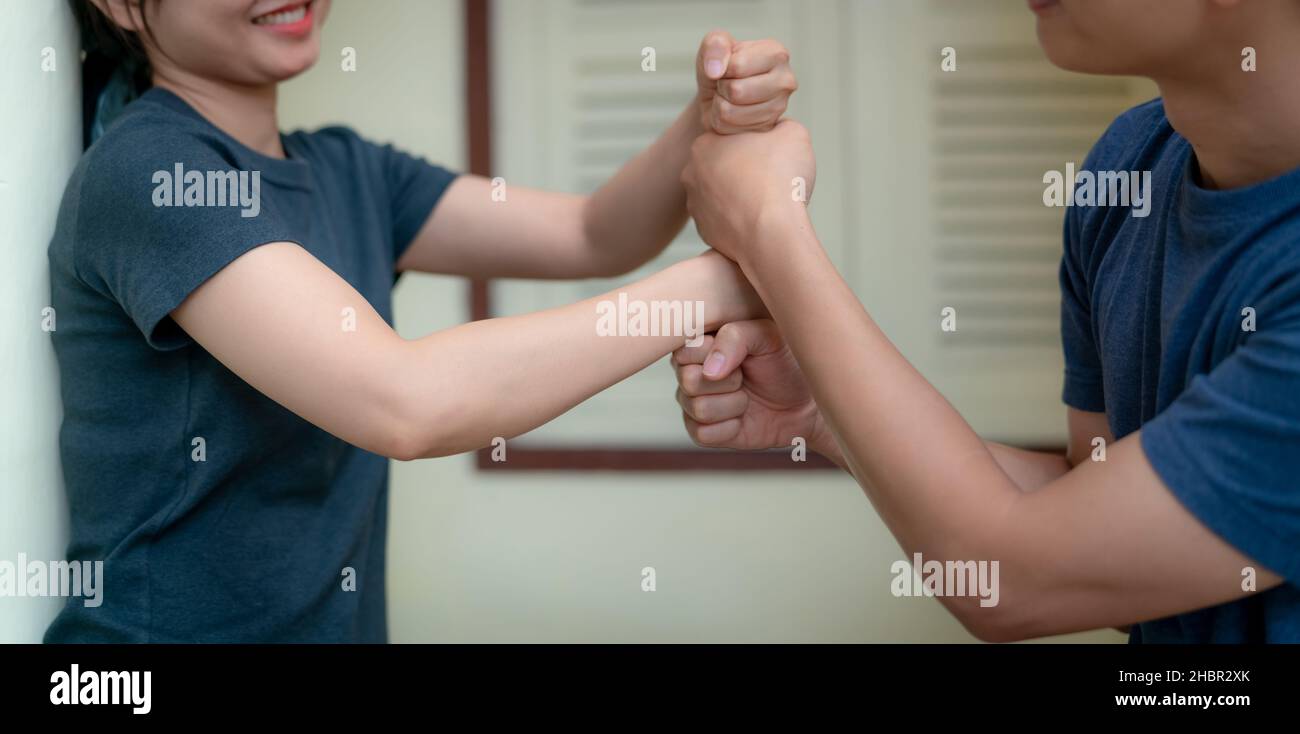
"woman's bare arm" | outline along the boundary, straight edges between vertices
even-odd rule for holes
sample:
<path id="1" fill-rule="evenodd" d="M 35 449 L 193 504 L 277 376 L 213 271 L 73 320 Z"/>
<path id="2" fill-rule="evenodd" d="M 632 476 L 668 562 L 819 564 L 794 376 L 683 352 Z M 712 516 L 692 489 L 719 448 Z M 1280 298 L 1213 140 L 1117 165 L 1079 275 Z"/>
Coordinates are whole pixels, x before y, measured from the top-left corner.
<path id="1" fill-rule="evenodd" d="M 601 300 L 617 301 L 617 293 L 542 312 L 468 324 L 414 340 L 401 339 L 353 287 L 295 243 L 276 243 L 261 246 L 238 258 L 189 296 L 172 314 L 175 321 L 204 348 L 254 388 L 320 428 L 363 449 L 401 460 L 455 454 L 489 445 L 494 437 L 510 438 L 536 428 L 686 343 L 686 336 L 598 336 L 597 305 Z M 681 263 L 621 290 L 630 302 L 703 302 L 706 329 L 762 308 L 736 267 L 713 253 Z"/>

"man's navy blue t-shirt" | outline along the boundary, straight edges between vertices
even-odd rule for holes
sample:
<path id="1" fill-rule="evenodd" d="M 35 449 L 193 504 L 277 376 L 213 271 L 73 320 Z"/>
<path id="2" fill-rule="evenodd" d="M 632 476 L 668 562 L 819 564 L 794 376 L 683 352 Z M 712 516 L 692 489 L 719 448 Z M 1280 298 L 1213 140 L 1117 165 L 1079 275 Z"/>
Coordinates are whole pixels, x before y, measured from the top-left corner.
<path id="1" fill-rule="evenodd" d="M 1249 558 L 1286 579 L 1281 586 L 1236 601 L 1134 626 L 1133 642 L 1300 642 L 1300 383 L 1300 169 L 1246 188 L 1218 191 L 1201 187 L 1195 156 L 1188 141 L 1173 130 L 1158 99 L 1121 115 L 1095 147 L 1083 168 L 1092 171 L 1151 171 L 1152 199 L 1148 217 L 1134 217 L 1129 207 L 1077 207 L 1067 210 L 1062 270 L 1065 403 L 1084 411 L 1105 412 L 1116 440 L 1138 430 L 1146 456 L 1169 490 L 1199 521 Z M 1251 579 L 1245 568 L 1242 578 L 1222 581 L 1240 586 Z"/>
<path id="2" fill-rule="evenodd" d="M 64 416 L 59 441 L 71 516 L 69 559 L 103 562 L 102 605 L 91 608 L 73 596 L 46 632 L 46 642 L 340 641 L 381 642 L 387 640 L 384 586 L 388 461 L 331 436 L 254 390 L 181 331 L 168 315 L 197 287 L 244 253 L 269 242 L 296 242 L 354 287 L 389 324 L 396 264 L 453 179 L 452 173 L 341 128 L 281 136 L 287 159 L 263 156 L 223 133 L 177 96 L 155 87 L 133 103 L 83 157 L 66 188 L 49 253 L 53 303 L 58 319 L 53 339 L 60 368 Z M 225 184 L 190 189 L 192 176 L 246 173 L 242 201 L 216 195 Z"/>

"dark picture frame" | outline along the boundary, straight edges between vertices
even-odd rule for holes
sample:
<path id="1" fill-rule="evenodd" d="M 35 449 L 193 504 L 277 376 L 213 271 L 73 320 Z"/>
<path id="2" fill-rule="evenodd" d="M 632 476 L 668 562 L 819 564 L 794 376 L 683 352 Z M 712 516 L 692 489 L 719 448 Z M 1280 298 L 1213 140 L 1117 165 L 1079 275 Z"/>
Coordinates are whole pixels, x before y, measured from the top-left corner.
<path id="1" fill-rule="evenodd" d="M 803 462 L 794 462 L 789 449 L 766 452 L 745 452 L 696 449 L 661 449 L 634 446 L 585 449 L 511 446 L 508 450 L 508 461 L 496 462 L 491 459 L 491 448 L 477 451 L 476 464 L 480 470 L 505 471 L 670 471 L 823 470 L 836 468 L 832 462 L 811 451 Z M 468 172 L 489 177 L 493 169 L 492 50 L 492 0 L 464 0 L 465 46 L 465 87 Z M 475 279 L 470 288 L 470 317 L 476 321 L 493 317 L 489 282 Z"/>

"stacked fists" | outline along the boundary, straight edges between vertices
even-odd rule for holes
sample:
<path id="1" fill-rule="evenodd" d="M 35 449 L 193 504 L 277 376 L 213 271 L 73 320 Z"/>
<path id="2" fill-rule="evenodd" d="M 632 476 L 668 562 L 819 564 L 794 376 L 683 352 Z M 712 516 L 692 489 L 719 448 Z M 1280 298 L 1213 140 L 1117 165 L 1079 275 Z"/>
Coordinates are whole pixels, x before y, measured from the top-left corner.
<path id="1" fill-rule="evenodd" d="M 696 141 L 682 179 L 688 195 L 688 208 L 705 243 L 745 267 L 745 261 L 789 224 L 797 226 L 815 185 L 816 165 L 808 131 L 797 122 L 782 119 L 792 93 L 797 89 L 788 51 L 777 41 L 736 42 L 725 32 L 713 32 L 704 39 L 697 60 L 698 102 L 705 133 Z M 828 450 L 833 443 L 798 365 L 772 320 L 729 323 L 698 347 L 686 347 L 672 356 L 680 387 L 677 394 L 688 433 L 699 445 L 745 449 L 789 447 L 793 438 L 803 437 L 812 448 Z"/>
<path id="2" fill-rule="evenodd" d="M 808 132 L 796 122 L 783 119 L 791 96 L 798 87 L 786 47 L 774 40 L 735 42 L 727 32 L 715 31 L 704 38 L 697 59 L 698 104 L 703 126 L 708 131 L 693 146 L 691 161 L 682 174 L 691 213 L 704 240 L 715 249 L 743 265 L 747 245 L 756 239 L 758 222 L 765 217 L 791 214 L 789 203 L 801 208 L 810 199 L 815 182 L 816 167 Z"/>

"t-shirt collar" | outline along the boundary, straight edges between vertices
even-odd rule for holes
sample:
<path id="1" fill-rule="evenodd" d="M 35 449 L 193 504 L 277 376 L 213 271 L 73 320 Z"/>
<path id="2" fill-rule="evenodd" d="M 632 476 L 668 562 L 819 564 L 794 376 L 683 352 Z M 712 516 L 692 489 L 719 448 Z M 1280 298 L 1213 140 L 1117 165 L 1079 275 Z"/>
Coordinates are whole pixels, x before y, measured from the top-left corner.
<path id="1" fill-rule="evenodd" d="M 138 101 L 151 101 L 162 105 L 200 123 L 225 142 L 239 158 L 241 167 L 261 171 L 261 178 L 286 186 L 305 189 L 311 189 L 311 170 L 309 162 L 303 157 L 303 151 L 298 149 L 294 137 L 279 133 L 287 158 L 278 158 L 266 155 L 247 146 L 211 122 L 185 100 L 168 90 L 158 87 L 153 87 L 143 94 Z"/>

